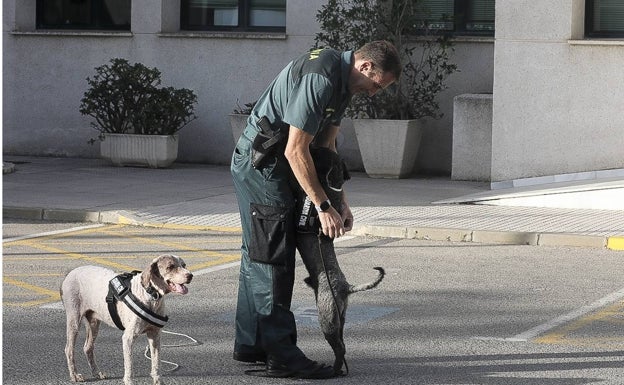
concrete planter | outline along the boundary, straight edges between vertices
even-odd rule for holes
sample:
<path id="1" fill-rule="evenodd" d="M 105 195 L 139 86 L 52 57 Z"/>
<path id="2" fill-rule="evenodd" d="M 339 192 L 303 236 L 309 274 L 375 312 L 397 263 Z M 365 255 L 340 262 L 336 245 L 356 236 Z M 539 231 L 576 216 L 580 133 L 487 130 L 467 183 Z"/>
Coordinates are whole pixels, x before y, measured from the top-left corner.
<path id="1" fill-rule="evenodd" d="M 247 114 L 229 114 L 229 118 L 235 146 L 237 142 L 246 126 L 249 115 Z"/>
<path id="2" fill-rule="evenodd" d="M 178 135 L 145 135 L 123 134 L 114 134 L 106 133 L 100 144 L 101 156 L 105 159 L 109 159 L 115 166 L 146 166 L 152 168 L 164 168 L 169 166 L 176 160 L 178 152 Z"/>
<path id="3" fill-rule="evenodd" d="M 422 135 L 423 127 L 422 122 L 418 120 L 394 120 L 372 119 L 352 119 L 365 170 L 369 177 L 376 178 L 391 178 L 395 179 L 407 177 L 413 171 L 417 157 Z"/>

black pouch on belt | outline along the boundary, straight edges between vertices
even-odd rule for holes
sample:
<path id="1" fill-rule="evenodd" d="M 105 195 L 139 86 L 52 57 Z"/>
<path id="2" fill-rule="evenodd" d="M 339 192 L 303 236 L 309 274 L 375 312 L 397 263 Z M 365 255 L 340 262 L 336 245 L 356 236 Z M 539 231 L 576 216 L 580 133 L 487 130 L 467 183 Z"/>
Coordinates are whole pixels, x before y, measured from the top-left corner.
<path id="1" fill-rule="evenodd" d="M 252 145 L 252 166 L 256 169 L 261 168 L 267 160 L 273 156 L 275 156 L 278 150 L 285 143 L 286 134 L 278 128 L 274 128 L 270 123 L 266 116 L 258 120 L 256 124 L 260 129 L 255 138 Z"/>

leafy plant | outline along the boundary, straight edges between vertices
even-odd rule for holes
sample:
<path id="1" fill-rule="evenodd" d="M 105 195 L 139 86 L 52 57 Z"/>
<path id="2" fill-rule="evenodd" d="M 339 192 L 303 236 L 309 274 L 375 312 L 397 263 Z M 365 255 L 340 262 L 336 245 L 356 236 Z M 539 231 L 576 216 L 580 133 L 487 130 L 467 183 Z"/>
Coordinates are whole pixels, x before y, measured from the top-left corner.
<path id="1" fill-rule="evenodd" d="M 147 135 L 172 135 L 197 118 L 193 111 L 198 98 L 193 91 L 188 89 L 176 89 L 172 87 L 159 87 L 161 83 L 161 72 L 156 68 L 150 68 L 138 62 L 131 66 L 126 59 L 114 58 L 109 63 L 95 68 L 95 76 L 86 78 L 89 86 L 82 99 L 79 110 L 81 114 L 93 117 L 95 121 L 90 124 L 100 132 L 100 140 L 103 133 L 123 133 Z"/>
<path id="2" fill-rule="evenodd" d="M 372 97 L 361 95 L 354 96 L 348 113 L 351 117 L 362 118 L 401 119 L 417 119 L 425 117 L 440 118 L 439 105 L 436 96 L 446 88 L 445 79 L 459 69 L 449 60 L 453 47 L 449 37 L 430 28 L 426 20 L 426 11 L 418 0 L 329 0 L 318 12 L 316 16 L 322 30 L 315 35 L 316 47 L 326 46 L 341 50 L 354 50 L 371 41 L 378 40 L 388 40 L 395 45 L 401 56 L 403 70 L 399 84 L 394 85 Z"/>
<path id="3" fill-rule="evenodd" d="M 238 114 L 249 115 L 253 109 L 257 101 L 246 103 L 245 102 L 244 107 L 241 107 L 238 100 L 237 101 L 237 108 L 233 108 L 233 114 Z"/>

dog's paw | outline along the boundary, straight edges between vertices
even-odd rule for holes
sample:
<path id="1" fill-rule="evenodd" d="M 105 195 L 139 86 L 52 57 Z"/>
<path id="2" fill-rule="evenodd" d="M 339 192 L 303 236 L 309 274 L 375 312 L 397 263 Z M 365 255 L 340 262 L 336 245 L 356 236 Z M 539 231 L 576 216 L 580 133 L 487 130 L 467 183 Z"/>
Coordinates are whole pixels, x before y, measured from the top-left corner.
<path id="1" fill-rule="evenodd" d="M 82 374 L 76 373 L 75 375 L 71 376 L 71 381 L 74 382 L 85 382 L 84 376 Z"/>
<path id="2" fill-rule="evenodd" d="M 96 378 L 99 379 L 104 379 L 108 378 L 106 374 L 100 371 L 100 372 L 97 373 Z"/>

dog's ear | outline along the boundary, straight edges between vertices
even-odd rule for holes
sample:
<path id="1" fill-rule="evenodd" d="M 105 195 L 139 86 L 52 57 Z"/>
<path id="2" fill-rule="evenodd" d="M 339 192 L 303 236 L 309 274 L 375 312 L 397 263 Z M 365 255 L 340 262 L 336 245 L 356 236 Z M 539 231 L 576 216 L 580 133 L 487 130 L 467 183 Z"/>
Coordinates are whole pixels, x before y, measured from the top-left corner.
<path id="1" fill-rule="evenodd" d="M 148 268 L 143 271 L 141 275 L 141 281 L 143 286 L 146 287 L 150 284 L 151 279 L 154 272 L 155 263 L 153 261 L 148 267 Z M 157 271 L 157 266 L 156 268 L 156 273 Z"/>
<path id="2" fill-rule="evenodd" d="M 162 289 L 161 286 L 166 287 L 166 285 L 164 282 L 164 278 L 161 276 L 158 265 L 158 257 L 152 261 L 152 262 L 148 267 L 142 274 L 142 283 L 144 287 L 150 286 L 150 281 L 155 283 L 156 287 Z"/>

